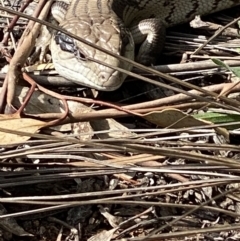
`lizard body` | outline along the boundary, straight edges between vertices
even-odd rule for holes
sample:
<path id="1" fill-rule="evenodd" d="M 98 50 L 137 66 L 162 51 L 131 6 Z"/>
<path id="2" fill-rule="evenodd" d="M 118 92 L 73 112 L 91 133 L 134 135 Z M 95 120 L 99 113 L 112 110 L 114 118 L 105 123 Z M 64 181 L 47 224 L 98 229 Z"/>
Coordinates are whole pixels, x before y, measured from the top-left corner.
<path id="1" fill-rule="evenodd" d="M 189 21 L 197 15 L 205 15 L 235 6 L 240 4 L 240 0 L 71 0 L 69 5 L 58 0 L 53 9 L 53 14 L 63 28 L 85 39 L 117 54 L 134 60 L 134 52 L 135 44 L 141 44 L 136 60 L 143 64 L 153 64 L 156 54 L 160 53 L 164 39 L 165 28 Z M 104 53 L 78 41 L 72 39 L 62 33 L 58 33 L 51 39 L 51 49 L 54 66 L 59 74 L 68 79 L 79 84 L 100 90 L 111 91 L 120 87 L 126 77 L 126 75 L 118 71 L 97 63 L 88 59 L 89 57 L 126 70 L 131 70 L 132 66 Z"/>

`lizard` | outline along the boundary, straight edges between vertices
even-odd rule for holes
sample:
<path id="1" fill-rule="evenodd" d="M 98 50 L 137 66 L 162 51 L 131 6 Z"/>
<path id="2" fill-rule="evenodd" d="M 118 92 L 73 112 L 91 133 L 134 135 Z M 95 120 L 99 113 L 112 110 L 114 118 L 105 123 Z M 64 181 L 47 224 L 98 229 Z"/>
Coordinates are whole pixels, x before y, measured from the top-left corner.
<path id="1" fill-rule="evenodd" d="M 128 58 L 134 61 L 135 51 L 135 45 L 140 43 L 140 48 L 136 57 L 137 62 L 147 65 L 154 64 L 157 55 L 161 53 L 162 48 L 164 41 L 165 29 L 191 20 L 197 15 L 205 15 L 229 8 L 240 5 L 240 0 L 67 0 L 71 2 L 57 0 L 52 7 L 52 14 L 62 28 L 71 32 L 114 53 Z M 126 75 L 117 70 L 105 66 L 88 59 L 89 57 L 105 63 L 112 66 L 131 71 L 132 67 L 131 65 L 91 47 L 60 32 L 55 32 L 51 38 L 50 48 L 55 69 L 60 75 L 71 81 L 81 85 L 104 91 L 112 91 L 118 89 L 122 84 L 126 77 Z"/>

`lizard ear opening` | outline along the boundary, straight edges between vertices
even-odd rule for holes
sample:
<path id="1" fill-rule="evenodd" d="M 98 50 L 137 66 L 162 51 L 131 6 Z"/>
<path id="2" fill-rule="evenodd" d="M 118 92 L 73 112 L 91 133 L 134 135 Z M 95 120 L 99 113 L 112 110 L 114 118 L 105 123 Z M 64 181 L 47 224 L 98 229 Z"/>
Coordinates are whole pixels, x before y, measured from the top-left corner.
<path id="1" fill-rule="evenodd" d="M 59 32 L 55 35 L 54 41 L 55 39 L 56 44 L 58 44 L 60 46 L 61 50 L 71 53 L 73 53 L 76 58 L 83 61 L 87 60 L 86 54 L 77 46 L 76 45 L 76 41 L 75 43 L 74 39 L 63 33 Z"/>
<path id="2" fill-rule="evenodd" d="M 74 43 L 73 39 L 67 35 L 63 33 L 59 32 L 55 35 L 54 39 L 56 43 L 56 44 L 60 46 L 61 50 L 69 52 L 74 53 L 75 44 Z"/>

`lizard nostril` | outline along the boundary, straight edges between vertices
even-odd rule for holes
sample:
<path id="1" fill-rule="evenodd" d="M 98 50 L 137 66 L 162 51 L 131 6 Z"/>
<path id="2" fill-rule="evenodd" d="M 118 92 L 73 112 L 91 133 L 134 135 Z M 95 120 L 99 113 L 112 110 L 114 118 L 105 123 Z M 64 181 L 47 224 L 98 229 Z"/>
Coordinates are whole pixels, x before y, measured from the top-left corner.
<path id="1" fill-rule="evenodd" d="M 102 81 L 107 81 L 110 77 L 111 75 L 109 73 L 105 72 L 103 73 L 101 73 L 100 78 Z"/>
<path id="2" fill-rule="evenodd" d="M 106 78 L 102 73 L 101 78 L 102 79 L 104 80 Z"/>
<path id="3" fill-rule="evenodd" d="M 101 72 L 99 76 L 99 81 L 101 81 L 103 85 L 109 83 L 109 80 L 111 83 L 112 79 L 112 73 L 108 72 L 110 73 L 106 72 Z"/>

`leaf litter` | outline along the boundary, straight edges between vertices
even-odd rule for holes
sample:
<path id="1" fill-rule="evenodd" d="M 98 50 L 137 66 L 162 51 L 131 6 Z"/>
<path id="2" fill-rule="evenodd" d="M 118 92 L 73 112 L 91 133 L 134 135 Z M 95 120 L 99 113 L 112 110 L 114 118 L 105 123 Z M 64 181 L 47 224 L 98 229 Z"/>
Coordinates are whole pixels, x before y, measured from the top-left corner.
<path id="1" fill-rule="evenodd" d="M 0 228 L 2 240 L 23 240 L 22 236 L 28 236 L 28 240 L 129 240 L 239 240 L 239 143 L 238 139 L 239 131 L 238 74 L 239 70 L 234 67 L 238 62 L 238 49 L 239 44 L 234 35 L 234 28 L 229 28 L 227 34 L 216 37 L 201 50 L 195 51 L 198 46 L 207 39 L 204 35 L 196 38 L 195 31 L 208 35 L 205 29 L 198 29 L 190 33 L 181 33 L 181 26 L 168 32 L 167 41 L 163 55 L 172 60 L 173 56 L 181 58 L 180 64 L 167 65 L 169 75 L 182 79 L 186 83 L 181 86 L 163 80 L 167 85 L 176 87 L 180 92 L 162 90 L 155 86 L 138 84 L 130 79 L 126 84 L 126 88 L 109 96 L 77 87 L 48 87 L 52 93 L 38 85 L 33 85 L 34 92 L 30 96 L 31 89 L 20 85 L 16 86 L 16 93 L 10 113 L 6 112 L 0 116 L 1 168 L 0 186 L 2 194 L 0 199 L 1 203 Z M 32 78 L 54 81 L 60 77 L 52 76 L 51 70 L 36 68 L 35 73 L 40 71 L 40 76 L 31 75 Z M 18 30 L 14 30 L 14 39 L 19 40 L 19 31 L 28 24 L 21 19 Z M 197 21 L 197 25 L 208 30 L 214 26 Z M 160 80 L 155 76 L 142 72 L 141 76 L 149 76 L 154 80 Z M 18 110 L 23 106 L 22 111 L 11 114 L 14 108 Z M 203 87 L 202 93 L 197 87 L 193 90 L 192 85 Z M 166 66 L 155 66 L 164 71 Z M 24 104 L 26 96 L 32 97 Z M 79 97 L 81 93 L 85 101 Z"/>

